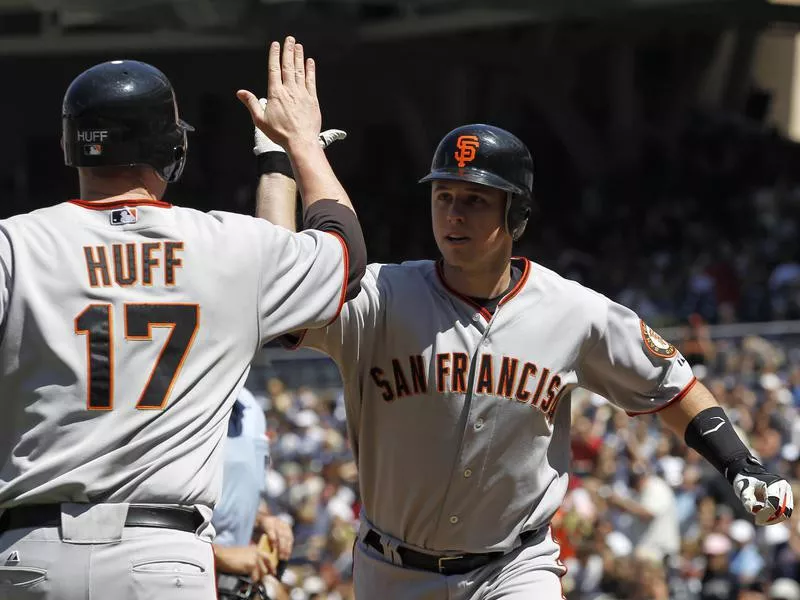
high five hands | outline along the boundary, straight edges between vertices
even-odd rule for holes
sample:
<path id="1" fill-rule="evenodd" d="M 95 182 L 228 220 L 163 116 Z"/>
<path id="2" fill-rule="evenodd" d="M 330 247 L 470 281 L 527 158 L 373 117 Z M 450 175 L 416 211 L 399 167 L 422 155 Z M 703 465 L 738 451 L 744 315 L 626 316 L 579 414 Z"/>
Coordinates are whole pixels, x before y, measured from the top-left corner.
<path id="1" fill-rule="evenodd" d="M 295 41 L 291 35 L 284 40 L 282 52 L 279 42 L 272 42 L 269 49 L 267 102 L 263 106 L 259 101 L 258 96 L 247 90 L 238 90 L 237 97 L 243 102 L 250 112 L 254 125 L 271 140 L 288 151 L 292 145 L 302 145 L 319 142 L 321 126 L 321 116 L 316 87 L 316 67 L 312 58 L 305 59 L 303 46 Z"/>

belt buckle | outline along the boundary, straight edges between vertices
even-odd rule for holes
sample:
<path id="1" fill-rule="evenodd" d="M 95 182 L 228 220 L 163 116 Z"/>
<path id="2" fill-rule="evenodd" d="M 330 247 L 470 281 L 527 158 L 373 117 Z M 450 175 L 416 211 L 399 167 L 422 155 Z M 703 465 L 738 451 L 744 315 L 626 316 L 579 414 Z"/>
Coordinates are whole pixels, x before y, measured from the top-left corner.
<path id="1" fill-rule="evenodd" d="M 442 556 L 438 558 L 438 569 L 439 573 L 442 573 L 445 567 L 443 564 L 443 561 L 447 561 L 460 559 L 465 557 L 462 555 L 458 555 L 456 556 Z"/>

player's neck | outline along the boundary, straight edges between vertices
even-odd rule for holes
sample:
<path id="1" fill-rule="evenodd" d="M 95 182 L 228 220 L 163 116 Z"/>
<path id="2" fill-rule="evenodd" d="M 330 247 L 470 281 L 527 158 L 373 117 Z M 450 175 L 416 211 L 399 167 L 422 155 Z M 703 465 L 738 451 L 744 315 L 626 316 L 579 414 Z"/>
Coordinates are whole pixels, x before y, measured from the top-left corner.
<path id="1" fill-rule="evenodd" d="M 511 281 L 510 256 L 502 256 L 495 261 L 491 261 L 474 268 L 466 268 L 450 265 L 446 261 L 443 265 L 443 275 L 449 286 L 462 295 L 475 298 L 494 298 L 502 294 L 508 287 Z"/>
<path id="2" fill-rule="evenodd" d="M 80 199 L 87 202 L 95 201 L 112 202 L 149 199 L 155 201 L 160 200 L 145 188 L 137 188 L 117 194 L 105 193 L 95 190 L 87 190 L 81 189 Z"/>
<path id="3" fill-rule="evenodd" d="M 96 177 L 79 172 L 80 198 L 85 201 L 117 201 L 151 199 L 155 201 L 160 199 L 161 193 L 152 189 L 138 177 L 124 178 L 114 178 Z"/>

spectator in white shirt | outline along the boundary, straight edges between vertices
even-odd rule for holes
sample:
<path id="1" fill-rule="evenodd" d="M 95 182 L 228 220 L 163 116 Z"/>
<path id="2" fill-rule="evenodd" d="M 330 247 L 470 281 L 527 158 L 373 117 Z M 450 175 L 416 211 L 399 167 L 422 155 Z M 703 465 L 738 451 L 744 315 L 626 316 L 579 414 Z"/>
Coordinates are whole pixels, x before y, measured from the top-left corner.
<path id="1" fill-rule="evenodd" d="M 633 524 L 629 536 L 634 545 L 636 554 L 661 561 L 677 554 L 680 548 L 680 540 L 679 523 L 675 496 L 671 488 L 663 479 L 652 472 L 646 463 L 637 461 L 632 464 L 630 478 L 630 485 L 634 495 L 630 499 L 612 491 L 608 498 L 609 505 L 633 516 Z"/>

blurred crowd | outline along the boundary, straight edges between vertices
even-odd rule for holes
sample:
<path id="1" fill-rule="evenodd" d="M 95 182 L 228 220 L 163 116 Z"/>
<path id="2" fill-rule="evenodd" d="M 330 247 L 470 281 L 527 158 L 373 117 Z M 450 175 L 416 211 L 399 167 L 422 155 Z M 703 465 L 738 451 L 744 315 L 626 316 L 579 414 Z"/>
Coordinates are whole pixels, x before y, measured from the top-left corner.
<path id="1" fill-rule="evenodd" d="M 800 600 L 800 529 L 797 518 L 783 524 L 756 529 L 724 479 L 694 451 L 687 450 L 682 441 L 660 427 L 655 417 L 629 418 L 598 397 L 582 391 L 573 400 L 573 474 L 568 495 L 553 525 L 562 545 L 562 558 L 570 568 L 565 581 L 566 597 L 571 600 Z M 800 356 L 794 350 L 797 340 L 772 341 L 756 336 L 714 342 L 703 332 L 704 324 L 695 316 L 681 344 L 696 373 L 725 407 L 740 435 L 747 440 L 767 468 L 788 476 L 796 493 L 800 491 Z"/>
<path id="2" fill-rule="evenodd" d="M 713 323 L 751 322 L 800 318 L 800 190 L 798 178 L 799 148 L 771 132 L 723 115 L 699 115 L 686 130 L 673 156 L 653 155 L 650 164 L 600 184 L 583 188 L 574 204 L 565 208 L 577 217 L 570 219 L 558 218 L 556 227 L 543 227 L 536 222 L 521 242 L 520 253 L 543 263 L 570 278 L 575 279 L 634 309 L 653 326 L 678 323 L 693 312 Z M 544 205 L 545 222 L 552 222 L 552 208 Z"/>
<path id="3" fill-rule="evenodd" d="M 800 600 L 800 529 L 796 517 L 785 524 L 756 529 L 723 478 L 677 438 L 660 427 L 655 417 L 629 418 L 599 397 L 579 389 L 573 396 L 572 473 L 568 495 L 552 526 L 569 570 L 563 581 L 567 600 Z M 267 474 L 267 500 L 272 511 L 292 522 L 297 542 L 285 579 L 294 599 L 346 600 L 352 598 L 350 577 L 359 506 L 356 467 L 347 443 L 343 401 L 340 388 L 287 388 L 272 370 L 263 389 L 253 389 L 266 414 L 272 447 L 272 468 Z M 797 340 L 787 335 L 775 340 L 754 336 L 728 340 L 711 340 L 702 317 L 694 314 L 678 343 L 698 376 L 723 403 L 739 431 L 770 470 L 787 475 L 800 498 L 800 357 Z M 291 369 L 291 360 L 283 363 L 282 369 Z"/>
<path id="4" fill-rule="evenodd" d="M 359 508 L 356 466 L 346 438 L 345 414 L 341 389 L 324 390 L 305 387 L 289 390 L 279 378 L 271 377 L 262 390 L 253 389 L 256 399 L 265 411 L 271 450 L 271 467 L 266 474 L 265 498 L 272 514 L 281 516 L 291 524 L 295 538 L 293 556 L 282 580 L 291 591 L 291 600 L 352 600 L 352 547 L 356 536 Z"/>
<path id="5" fill-rule="evenodd" d="M 739 234 L 733 234 L 722 214 L 703 217 L 696 201 L 653 203 L 646 214 L 617 217 L 618 224 L 636 220 L 628 226 L 608 228 L 615 233 L 596 238 L 596 252 L 567 249 L 552 258 L 547 251 L 533 257 L 572 279 L 576 279 L 634 309 L 647 321 L 656 325 L 676 323 L 684 315 L 694 312 L 715 323 L 800 319 L 800 253 L 798 224 L 800 220 L 800 188 L 785 189 L 763 188 L 750 193 L 746 207 L 738 217 L 747 227 Z"/>

